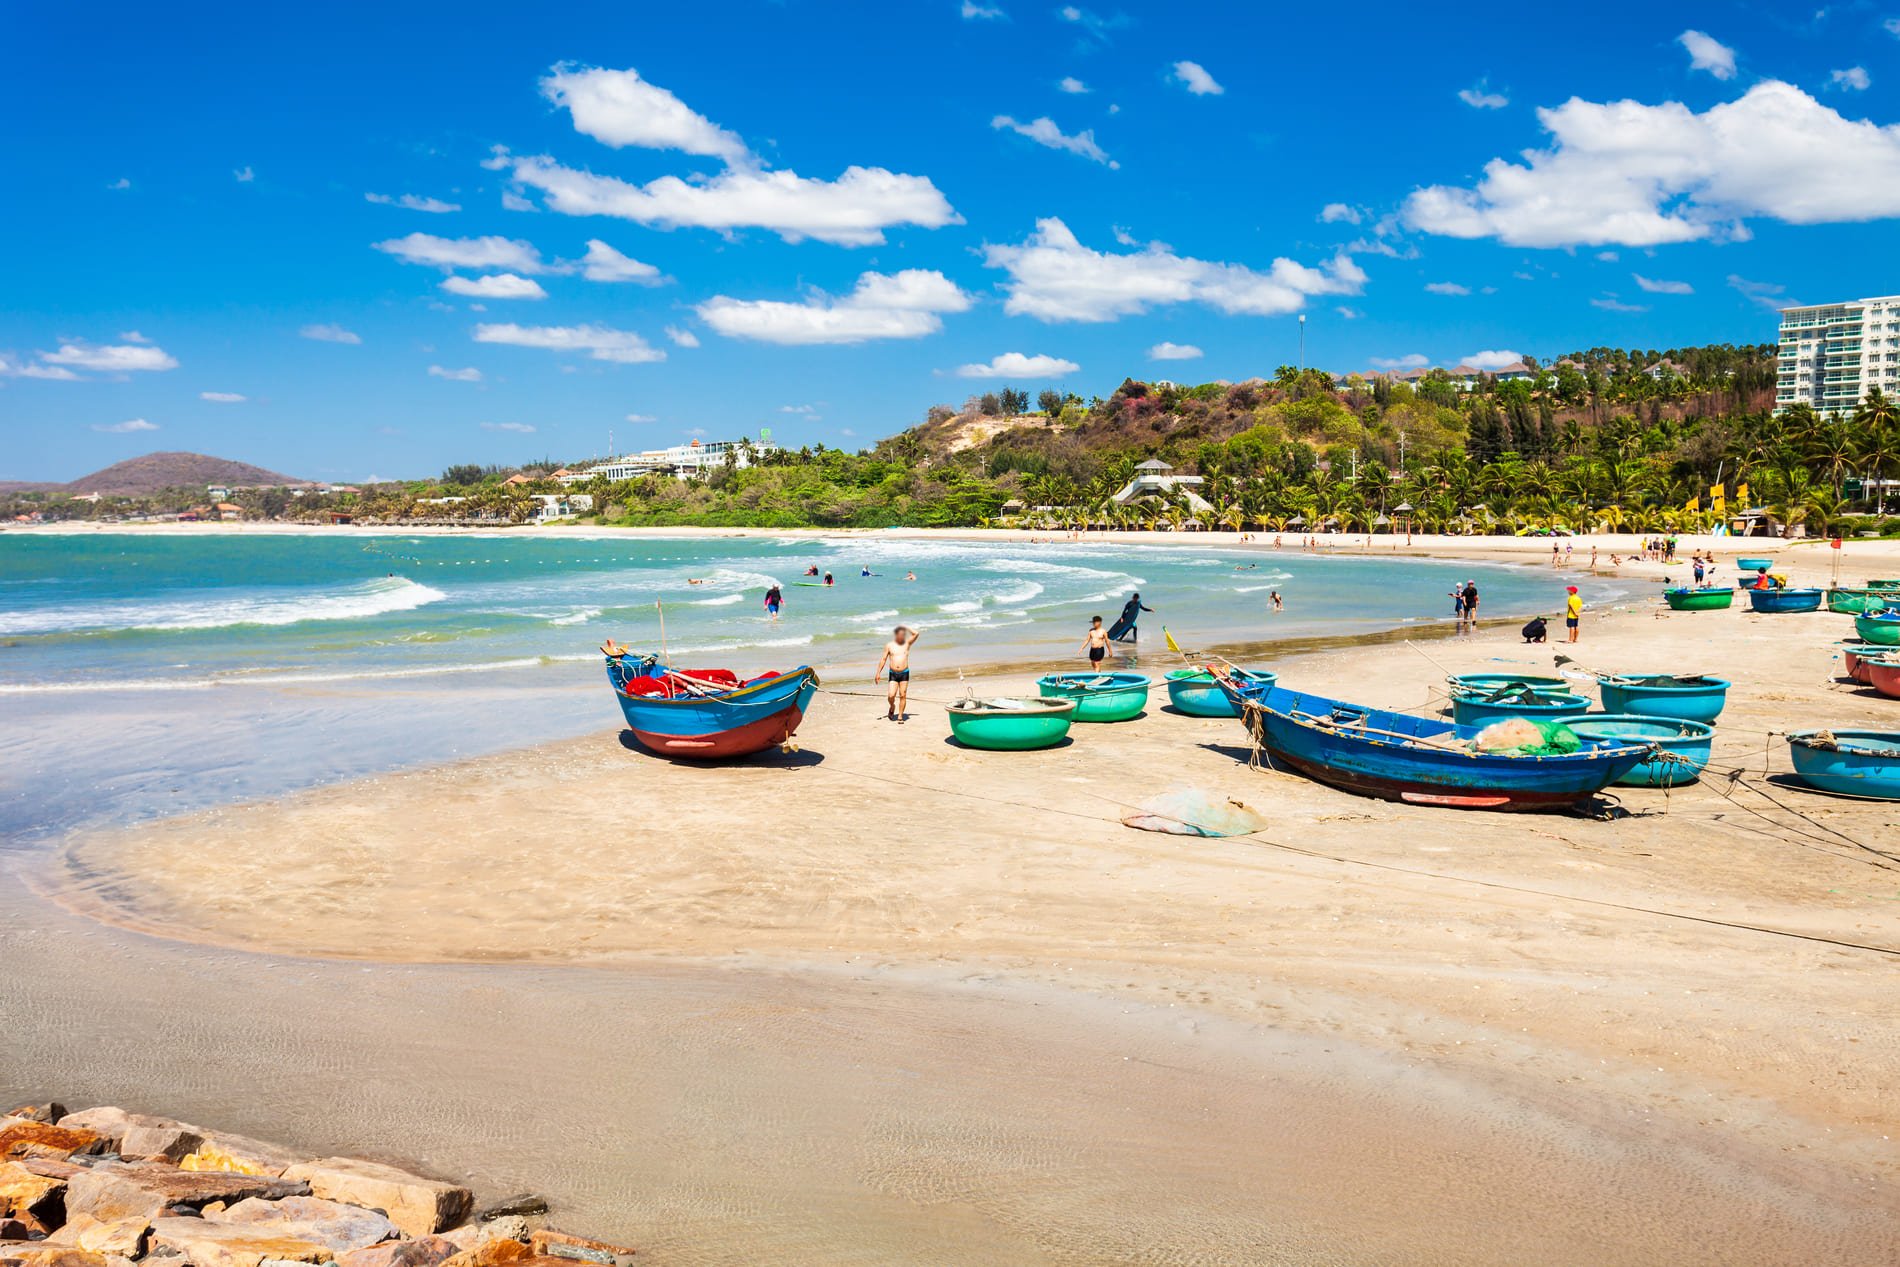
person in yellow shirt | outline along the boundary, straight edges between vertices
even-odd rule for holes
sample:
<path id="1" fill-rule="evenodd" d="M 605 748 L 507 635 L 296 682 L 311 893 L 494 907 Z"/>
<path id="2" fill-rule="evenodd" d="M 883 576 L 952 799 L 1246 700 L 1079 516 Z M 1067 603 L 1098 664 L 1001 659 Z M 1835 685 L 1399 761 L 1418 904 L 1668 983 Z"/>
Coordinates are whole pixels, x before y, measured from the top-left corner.
<path id="1" fill-rule="evenodd" d="M 1566 616 L 1567 641 L 1573 644 L 1578 641 L 1579 626 L 1583 603 L 1577 587 L 1567 587 Z"/>

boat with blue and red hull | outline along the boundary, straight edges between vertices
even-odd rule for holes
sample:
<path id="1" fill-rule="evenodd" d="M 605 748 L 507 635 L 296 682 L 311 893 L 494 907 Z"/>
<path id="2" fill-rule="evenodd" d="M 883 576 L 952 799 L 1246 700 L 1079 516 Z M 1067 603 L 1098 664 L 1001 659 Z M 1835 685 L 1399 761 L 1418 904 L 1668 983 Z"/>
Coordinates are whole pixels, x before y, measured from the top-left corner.
<path id="1" fill-rule="evenodd" d="M 630 731 L 643 746 L 657 755 L 694 760 L 716 760 L 748 756 L 790 741 L 820 683 L 816 672 L 807 665 L 786 673 L 767 672 L 745 680 L 726 668 L 677 670 L 661 664 L 656 656 L 637 657 L 624 653 L 607 655 L 607 674 Z"/>

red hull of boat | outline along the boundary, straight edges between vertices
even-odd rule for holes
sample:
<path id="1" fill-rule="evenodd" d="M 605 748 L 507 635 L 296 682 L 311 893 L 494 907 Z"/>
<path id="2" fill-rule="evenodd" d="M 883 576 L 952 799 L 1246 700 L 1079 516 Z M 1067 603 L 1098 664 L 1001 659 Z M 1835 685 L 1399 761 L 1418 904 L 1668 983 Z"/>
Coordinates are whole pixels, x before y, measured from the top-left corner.
<path id="1" fill-rule="evenodd" d="M 703 735 L 687 736 L 667 735 L 638 730 L 632 732 L 642 745 L 659 755 L 698 760 L 712 760 L 752 755 L 788 741 L 802 720 L 802 709 L 793 705 L 779 712 L 732 730 Z"/>

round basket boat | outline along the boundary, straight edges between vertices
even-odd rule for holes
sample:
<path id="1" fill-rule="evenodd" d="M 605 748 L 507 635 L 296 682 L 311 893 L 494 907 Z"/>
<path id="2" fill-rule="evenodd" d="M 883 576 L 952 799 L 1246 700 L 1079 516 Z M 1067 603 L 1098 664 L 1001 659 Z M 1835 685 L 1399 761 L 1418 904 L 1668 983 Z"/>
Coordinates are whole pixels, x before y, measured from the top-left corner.
<path id="1" fill-rule="evenodd" d="M 974 748 L 1003 751 L 1019 751 L 1046 748 L 1060 742 L 1068 735 L 1076 710 L 1074 700 L 1017 697 L 968 701 L 947 707 L 952 735 L 959 744 Z"/>
<path id="2" fill-rule="evenodd" d="M 1167 686 L 1171 707 L 1190 716 L 1214 718 L 1236 718 L 1241 714 L 1207 669 L 1180 669 L 1167 673 Z M 1235 669 L 1230 675 L 1239 681 L 1256 682 L 1270 688 L 1277 683 L 1277 675 L 1270 672 Z"/>
<path id="3" fill-rule="evenodd" d="M 1564 724 L 1585 740 L 1610 740 L 1628 744 L 1654 744 L 1659 752 L 1614 781 L 1623 786 L 1667 787 L 1695 782 L 1710 758 L 1714 728 L 1702 722 L 1624 714 L 1590 714 L 1566 719 Z"/>
<path id="4" fill-rule="evenodd" d="M 1048 674 L 1037 680 L 1041 697 L 1072 700 L 1076 706 L 1074 720 L 1078 722 L 1105 723 L 1130 720 L 1140 715 L 1145 707 L 1151 679 L 1145 675 L 1125 672 L 1099 673 L 1083 673 Z"/>
<path id="5" fill-rule="evenodd" d="M 1794 732 L 1787 736 L 1796 777 L 1822 791 L 1889 800 L 1900 800 L 1900 731 L 1835 730 Z"/>
<path id="6" fill-rule="evenodd" d="M 1548 692 L 1571 693 L 1573 683 L 1564 677 L 1528 674 L 1492 673 L 1452 674 L 1447 681 L 1453 693 L 1473 693 L 1485 696 L 1499 691 L 1525 688 Z"/>
<path id="7" fill-rule="evenodd" d="M 1845 676 L 1862 684 L 1871 684 L 1868 674 L 1873 661 L 1895 655 L 1900 649 L 1867 642 L 1859 639 L 1843 640 L 1840 644 Z"/>
<path id="8" fill-rule="evenodd" d="M 1757 557 L 1741 557 L 1736 560 L 1736 566 L 1740 571 L 1755 572 L 1774 568 L 1775 560 L 1771 558 Z"/>
<path id="9" fill-rule="evenodd" d="M 1545 721 L 1561 720 L 1587 712 L 1590 706 L 1589 699 L 1562 691 L 1522 690 L 1491 692 L 1459 692 L 1452 695 L 1453 719 L 1457 725 L 1481 727 L 1505 718 L 1520 718 Z"/>
<path id="10" fill-rule="evenodd" d="M 1746 590 L 1751 607 L 1755 612 L 1773 614 L 1818 611 L 1822 605 L 1825 595 L 1820 588 L 1795 588 L 1761 589 L 1750 588 Z"/>
<path id="11" fill-rule="evenodd" d="M 1886 647 L 1900 646 L 1900 615 L 1878 614 L 1863 614 L 1855 617 L 1856 634 L 1864 641 Z"/>
<path id="12" fill-rule="evenodd" d="M 1864 681 L 1881 695 L 1890 698 L 1900 699 L 1900 654 L 1877 658 L 1862 658 L 1861 664 L 1866 674 Z"/>
<path id="13" fill-rule="evenodd" d="M 1717 720 L 1724 708 L 1730 683 L 1723 679 L 1708 677 L 1652 680 L 1640 675 L 1604 678 L 1599 684 L 1604 712 L 1610 714 L 1635 715 L 1711 723 Z"/>
<path id="14" fill-rule="evenodd" d="M 1664 591 L 1664 600 L 1672 610 L 1691 611 L 1726 609 L 1732 605 L 1734 591 L 1726 588 L 1705 588 L 1699 589 L 1676 588 Z"/>

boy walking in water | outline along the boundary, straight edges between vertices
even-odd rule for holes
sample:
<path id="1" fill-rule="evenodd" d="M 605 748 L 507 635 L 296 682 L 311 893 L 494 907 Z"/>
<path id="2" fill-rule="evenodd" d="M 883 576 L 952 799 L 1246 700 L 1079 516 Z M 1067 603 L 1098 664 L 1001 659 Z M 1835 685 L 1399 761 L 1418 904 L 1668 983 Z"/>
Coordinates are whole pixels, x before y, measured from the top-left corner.
<path id="1" fill-rule="evenodd" d="M 900 625 L 894 631 L 893 638 L 886 646 L 874 673 L 875 685 L 888 665 L 887 720 L 907 721 L 907 701 L 910 676 L 909 653 L 919 636 L 918 631 Z"/>
<path id="2" fill-rule="evenodd" d="M 1101 616 L 1092 617 L 1091 625 L 1086 633 L 1082 649 L 1086 652 L 1091 668 L 1099 668 L 1107 655 L 1109 638 L 1107 631 L 1103 626 Z"/>

